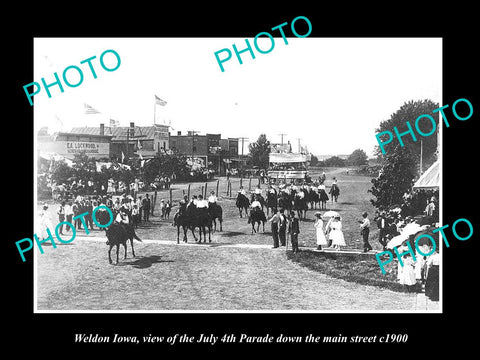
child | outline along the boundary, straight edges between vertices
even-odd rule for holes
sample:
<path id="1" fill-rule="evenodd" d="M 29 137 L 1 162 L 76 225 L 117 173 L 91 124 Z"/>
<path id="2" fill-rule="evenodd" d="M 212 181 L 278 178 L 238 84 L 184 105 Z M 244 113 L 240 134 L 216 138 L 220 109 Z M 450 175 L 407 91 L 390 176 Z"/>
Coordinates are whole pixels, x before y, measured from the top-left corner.
<path id="1" fill-rule="evenodd" d="M 134 203 L 132 210 L 132 217 L 133 225 L 136 229 L 138 227 L 139 219 L 139 210 L 137 205 L 135 204 Z"/>

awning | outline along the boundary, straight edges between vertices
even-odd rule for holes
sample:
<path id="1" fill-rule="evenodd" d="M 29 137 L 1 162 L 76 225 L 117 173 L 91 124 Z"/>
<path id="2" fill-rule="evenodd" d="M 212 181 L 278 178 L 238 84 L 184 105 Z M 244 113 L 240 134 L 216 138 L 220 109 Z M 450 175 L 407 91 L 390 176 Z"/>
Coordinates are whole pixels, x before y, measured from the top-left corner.
<path id="1" fill-rule="evenodd" d="M 436 161 L 430 168 L 425 171 L 415 183 L 413 187 L 414 190 L 421 189 L 438 189 L 440 182 L 440 161 Z"/>

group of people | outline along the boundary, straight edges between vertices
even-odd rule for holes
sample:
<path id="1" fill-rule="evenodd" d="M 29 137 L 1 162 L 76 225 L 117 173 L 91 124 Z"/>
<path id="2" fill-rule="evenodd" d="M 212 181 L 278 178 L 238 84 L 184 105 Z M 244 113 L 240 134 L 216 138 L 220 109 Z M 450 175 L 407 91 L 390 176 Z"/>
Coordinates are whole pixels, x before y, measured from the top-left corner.
<path id="1" fill-rule="evenodd" d="M 76 230 L 81 230 L 83 225 L 80 217 L 75 219 L 79 214 L 88 213 L 84 217 L 86 230 L 94 230 L 94 223 L 92 215 L 93 210 L 98 206 L 106 206 L 111 210 L 114 220 L 119 223 L 127 223 L 137 227 L 142 221 L 142 217 L 144 222 L 149 222 L 150 215 L 153 214 L 152 202 L 148 192 L 142 199 L 141 195 L 135 198 L 131 195 L 118 197 L 114 201 L 112 195 L 100 196 L 85 196 L 79 195 L 73 200 L 71 199 L 67 201 L 62 200 L 57 210 L 59 223 L 66 221 L 72 223 Z M 59 229 L 59 234 L 63 234 L 64 228 L 62 224 Z M 68 231 L 67 227 L 65 230 Z"/>

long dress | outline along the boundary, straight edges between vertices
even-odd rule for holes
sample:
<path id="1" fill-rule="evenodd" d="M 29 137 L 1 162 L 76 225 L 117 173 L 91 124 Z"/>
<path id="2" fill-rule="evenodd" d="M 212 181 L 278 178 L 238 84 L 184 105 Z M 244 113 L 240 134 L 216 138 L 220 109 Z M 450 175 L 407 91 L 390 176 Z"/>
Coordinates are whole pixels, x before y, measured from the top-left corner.
<path id="1" fill-rule="evenodd" d="M 342 230 L 342 225 L 340 221 L 332 221 L 330 225 L 331 230 L 329 236 L 332 241 L 332 245 L 346 246 L 345 240 L 344 237 Z"/>
<path id="2" fill-rule="evenodd" d="M 414 266 L 414 262 L 412 257 L 405 257 L 403 260 L 403 271 L 402 276 L 400 279 L 400 284 L 405 285 L 412 286 L 416 284 L 416 279 Z"/>
<path id="3" fill-rule="evenodd" d="M 429 300 L 435 301 L 439 301 L 439 272 L 440 256 L 437 252 L 429 257 L 427 264 L 428 269 L 425 287 L 425 295 L 431 299 Z"/>
<path id="4" fill-rule="evenodd" d="M 321 219 L 317 219 L 314 224 L 314 226 L 316 230 L 316 241 L 317 245 L 322 245 L 320 246 L 327 245 L 327 240 L 324 231 L 323 226 L 323 222 Z"/>

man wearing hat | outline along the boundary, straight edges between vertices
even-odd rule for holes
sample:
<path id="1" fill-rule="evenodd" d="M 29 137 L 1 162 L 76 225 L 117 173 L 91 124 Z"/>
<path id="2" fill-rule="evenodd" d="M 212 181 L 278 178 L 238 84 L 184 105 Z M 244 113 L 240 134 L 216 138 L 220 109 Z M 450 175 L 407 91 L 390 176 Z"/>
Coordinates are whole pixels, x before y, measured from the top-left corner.
<path id="1" fill-rule="evenodd" d="M 370 222 L 368 218 L 368 214 L 365 212 L 362 214 L 363 220 L 359 221 L 361 230 L 361 232 L 360 232 L 363 237 L 364 246 L 364 252 L 366 252 L 373 249 L 369 243 L 368 239 L 369 235 Z"/>

